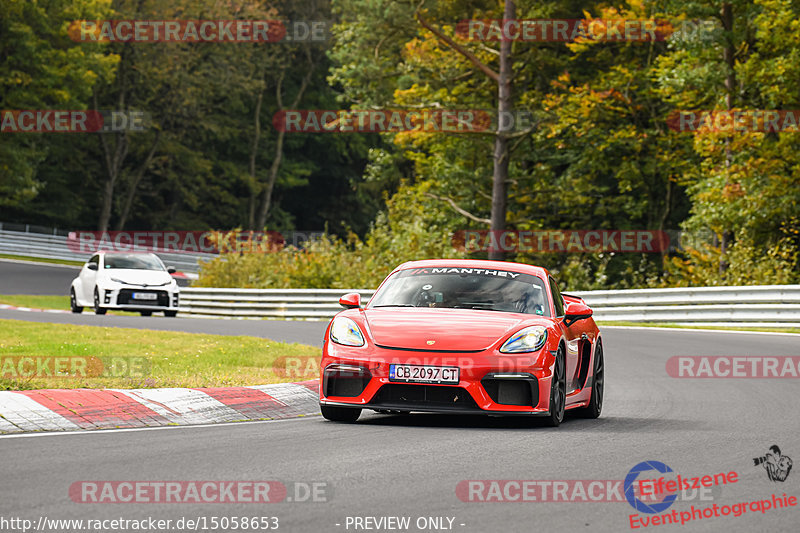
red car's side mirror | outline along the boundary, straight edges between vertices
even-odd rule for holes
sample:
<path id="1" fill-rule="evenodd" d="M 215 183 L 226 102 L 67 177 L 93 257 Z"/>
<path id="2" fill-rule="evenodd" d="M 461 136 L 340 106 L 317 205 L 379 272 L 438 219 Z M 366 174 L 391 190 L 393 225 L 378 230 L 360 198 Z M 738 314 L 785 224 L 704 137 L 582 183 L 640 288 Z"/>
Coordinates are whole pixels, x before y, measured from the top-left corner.
<path id="1" fill-rule="evenodd" d="M 593 311 L 589 306 L 582 302 L 572 302 L 567 305 L 564 321 L 567 327 L 580 320 L 589 318 L 593 315 Z"/>
<path id="2" fill-rule="evenodd" d="M 359 308 L 361 304 L 361 299 L 359 293 L 349 293 L 344 295 L 339 298 L 339 304 L 346 308 Z"/>

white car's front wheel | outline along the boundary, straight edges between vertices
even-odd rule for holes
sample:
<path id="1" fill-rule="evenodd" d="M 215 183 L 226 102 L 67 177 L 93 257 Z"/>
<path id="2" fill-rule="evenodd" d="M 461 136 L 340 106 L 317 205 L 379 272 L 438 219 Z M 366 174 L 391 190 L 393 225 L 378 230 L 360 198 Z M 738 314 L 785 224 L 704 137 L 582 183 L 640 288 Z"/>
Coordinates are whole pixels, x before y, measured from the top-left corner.
<path id="1" fill-rule="evenodd" d="M 96 315 L 106 315 L 107 309 L 100 307 L 100 302 L 99 293 L 97 287 L 95 287 L 94 292 L 94 311 Z"/>
<path id="2" fill-rule="evenodd" d="M 83 310 L 83 307 L 78 305 L 74 288 L 70 288 L 70 305 L 72 313 L 80 314 Z"/>

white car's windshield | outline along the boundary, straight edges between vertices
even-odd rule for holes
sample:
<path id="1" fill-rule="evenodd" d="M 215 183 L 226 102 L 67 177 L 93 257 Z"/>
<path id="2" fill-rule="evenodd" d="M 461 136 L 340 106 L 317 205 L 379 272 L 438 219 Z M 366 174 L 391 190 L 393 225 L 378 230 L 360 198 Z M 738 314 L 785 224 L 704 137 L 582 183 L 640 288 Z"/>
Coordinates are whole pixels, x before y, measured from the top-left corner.
<path id="1" fill-rule="evenodd" d="M 388 307 L 423 307 L 479 309 L 532 314 L 550 316 L 546 298 L 544 282 L 538 277 L 533 275 L 508 271 L 478 268 L 443 267 L 439 268 L 419 268 L 403 270 L 392 275 L 379 290 L 370 306 L 371 308 Z"/>
<path id="2" fill-rule="evenodd" d="M 155 256 L 143 254 L 116 254 L 104 256 L 104 269 L 129 269 L 165 271 L 162 264 Z"/>

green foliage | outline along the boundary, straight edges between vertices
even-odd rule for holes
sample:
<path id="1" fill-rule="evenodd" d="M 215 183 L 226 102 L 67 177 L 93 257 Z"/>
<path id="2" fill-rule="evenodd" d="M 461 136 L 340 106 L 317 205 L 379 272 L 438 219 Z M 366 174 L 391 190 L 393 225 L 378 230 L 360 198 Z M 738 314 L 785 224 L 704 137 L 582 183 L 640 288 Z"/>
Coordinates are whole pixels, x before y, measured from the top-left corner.
<path id="1" fill-rule="evenodd" d="M 277 252 L 257 253 L 225 253 L 203 266 L 200 279 L 193 285 L 211 287 L 282 288 L 330 288 L 355 289 L 376 287 L 393 268 L 406 261 L 439 257 L 443 258 L 460 257 L 459 253 L 452 247 L 451 232 L 430 217 L 423 198 L 404 188 L 388 204 L 388 213 L 380 215 L 363 240 L 351 232 L 345 240 L 328 234 L 299 251 L 291 246 Z"/>
<path id="2" fill-rule="evenodd" d="M 312 62 L 314 70 L 299 107 L 310 109 L 496 109 L 498 86 L 469 60 L 420 24 L 417 13 L 491 69 L 498 69 L 497 42 L 468 41 L 455 33 L 461 19 L 501 19 L 503 2 L 483 0 L 336 0 L 292 1 L 142 0 L 0 0 L 0 109 L 90 108 L 96 95 L 100 108 L 124 107 L 147 110 L 154 119 L 148 131 L 106 137 L 128 148 L 115 185 L 110 225 L 141 229 L 247 228 L 267 186 L 277 147 L 283 145 L 267 226 L 278 231 L 327 229 L 328 236 L 304 249 L 265 254 L 226 255 L 206 266 L 201 282 L 207 285 L 259 287 L 372 287 L 396 265 L 410 259 L 457 256 L 449 237 L 459 229 L 485 229 L 491 206 L 493 134 L 487 133 L 289 134 L 281 138 L 271 125 L 272 115 L 298 92 Z M 511 143 L 507 225 L 511 230 L 626 229 L 674 230 L 713 235 L 709 246 L 698 245 L 660 254 L 553 254 L 518 252 L 508 259 L 546 266 L 571 289 L 800 282 L 800 136 L 795 132 L 688 133 L 669 130 L 666 119 L 677 110 L 800 109 L 800 13 L 794 0 L 734 0 L 730 32 L 721 30 L 720 3 L 707 0 L 609 3 L 580 0 L 518 1 L 517 18 L 667 19 L 676 24 L 694 20 L 717 21 L 713 33 L 674 36 L 664 42 L 514 42 L 513 47 L 513 108 L 531 113 L 536 127 L 516 133 Z M 99 136 L 14 135 L 0 141 L 0 219 L 95 228 L 109 171 Z M 327 44 L 273 43 L 269 45 L 161 43 L 142 45 L 73 43 L 66 35 L 68 20 L 115 18 L 334 18 L 333 40 Z M 262 127 L 257 150 L 251 154 L 258 118 Z M 718 244 L 729 236 L 724 254 Z"/>
<path id="3" fill-rule="evenodd" d="M 187 19 L 330 20 L 328 2 L 297 3 L 286 0 L 267 3 L 255 0 L 234 3 L 211 0 L 54 0 L 0 0 L 0 109 L 94 109 L 127 109 L 145 112 L 150 119 L 144 132 L 104 134 L 109 149 L 104 149 L 100 135 L 2 134 L 0 145 L 0 220 L 52 225 L 74 229 L 97 229 L 106 182 L 115 182 L 108 229 L 204 230 L 248 225 L 251 200 L 259 201 L 276 151 L 277 135 L 271 120 L 278 108 L 277 91 L 280 76 L 284 106 L 291 102 L 307 70 L 304 50 L 308 48 L 315 63 L 314 73 L 300 107 L 335 108 L 336 91 L 325 82 L 328 66 L 325 43 L 111 43 L 73 42 L 66 33 L 72 20 Z M 363 234 L 382 206 L 381 191 L 363 184 L 362 172 L 367 160 L 368 143 L 359 136 L 338 139 L 310 134 L 291 134 L 283 143 L 283 161 L 277 176 L 268 223 L 286 229 L 318 230 L 326 224 L 341 234 L 348 225 Z M 261 136 L 255 156 L 254 175 L 249 172 L 258 94 L 264 96 L 260 110 Z M 116 155 L 118 146 L 125 148 L 117 178 L 111 179 L 106 158 Z M 303 200 L 315 196 L 311 208 Z"/>
<path id="4" fill-rule="evenodd" d="M 117 56 L 104 54 L 97 45 L 85 45 L 70 41 L 66 32 L 68 21 L 82 18 L 91 19 L 107 18 L 112 0 L 55 0 L 51 1 L 31 0 L 0 0 L 0 110 L 15 109 L 78 109 L 87 107 L 94 87 L 100 82 L 109 79 L 118 60 Z M 49 157 L 71 141 L 62 137 L 3 133 L 0 145 L 0 208 L 8 209 L 22 205 L 36 197 L 44 189 L 46 181 L 40 174 L 40 169 Z"/>

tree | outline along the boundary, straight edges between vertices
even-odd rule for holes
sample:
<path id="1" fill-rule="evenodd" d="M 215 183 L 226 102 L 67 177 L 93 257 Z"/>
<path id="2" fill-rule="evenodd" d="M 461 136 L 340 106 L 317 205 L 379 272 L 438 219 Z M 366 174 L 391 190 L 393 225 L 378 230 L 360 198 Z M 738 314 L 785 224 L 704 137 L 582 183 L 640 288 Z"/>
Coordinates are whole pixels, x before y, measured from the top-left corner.
<path id="1" fill-rule="evenodd" d="M 85 109 L 90 104 L 93 87 L 109 78 L 117 61 L 116 57 L 105 55 L 99 46 L 71 42 L 66 31 L 68 21 L 83 18 L 104 18 L 109 11 L 110 0 L 57 0 L 46 2 L 31 0 L 23 2 L 12 0 L 0 0 L 0 110 L 45 109 Z M 33 200 L 43 189 L 44 183 L 37 174 L 43 163 L 56 147 L 75 140 L 33 133 L 2 133 L 3 141 L 0 145 L 0 206 L 7 208 L 18 208 Z"/>

